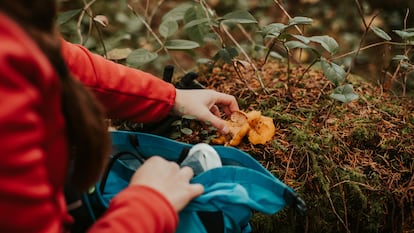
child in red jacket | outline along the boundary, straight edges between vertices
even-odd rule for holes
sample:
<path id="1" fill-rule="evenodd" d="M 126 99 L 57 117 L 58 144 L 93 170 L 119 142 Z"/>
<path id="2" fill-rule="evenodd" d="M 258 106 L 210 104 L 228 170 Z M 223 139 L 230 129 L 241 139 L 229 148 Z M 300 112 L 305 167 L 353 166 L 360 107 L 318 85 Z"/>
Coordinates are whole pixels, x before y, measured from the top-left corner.
<path id="1" fill-rule="evenodd" d="M 104 120 L 105 117 L 126 119 L 139 122 L 146 122 L 163 118 L 169 113 L 194 115 L 201 121 L 208 121 L 223 132 L 227 131 L 224 120 L 219 118 L 218 105 L 228 114 L 239 109 L 235 97 L 210 90 L 176 90 L 172 85 L 144 72 L 113 63 L 91 53 L 82 47 L 63 41 L 57 33 L 53 22 L 56 5 L 55 0 L 0 0 L 0 197 L 0 232 L 66 232 L 70 227 L 71 217 L 67 214 L 63 192 L 64 184 L 68 182 L 83 190 L 96 182 L 105 165 L 110 143 Z M 159 157 L 152 157 L 131 178 L 130 186 L 113 199 L 106 214 L 90 228 L 90 232 L 174 232 L 178 221 L 177 213 L 192 199 L 203 192 L 203 186 L 188 183 L 194 172 L 189 168 L 182 168 Z"/>

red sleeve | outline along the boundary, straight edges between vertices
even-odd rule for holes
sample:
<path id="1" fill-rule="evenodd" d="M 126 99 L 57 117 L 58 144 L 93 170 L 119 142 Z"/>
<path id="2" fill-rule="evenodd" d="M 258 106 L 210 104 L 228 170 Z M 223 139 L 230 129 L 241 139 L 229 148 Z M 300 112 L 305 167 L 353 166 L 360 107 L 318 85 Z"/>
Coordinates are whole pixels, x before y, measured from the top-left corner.
<path id="1" fill-rule="evenodd" d="M 73 44 L 62 40 L 62 49 L 63 55 L 72 73 L 76 76 L 87 86 L 92 89 L 98 98 L 106 108 L 108 116 L 112 118 L 126 119 L 141 122 L 156 121 L 166 116 L 170 111 L 173 106 L 175 99 L 175 89 L 173 85 L 162 80 L 148 73 L 109 61 L 98 55 L 92 53 L 82 46 Z"/>
<path id="2" fill-rule="evenodd" d="M 0 111 L 0 224 L 0 232 L 58 232 L 61 226 L 61 218 L 57 204 L 51 184 L 51 180 L 47 171 L 47 149 L 45 145 L 45 141 L 47 126 L 42 112 L 44 101 L 41 89 L 37 85 L 41 82 L 39 77 L 50 77 L 53 70 L 49 68 L 49 73 L 41 72 L 39 67 L 41 63 L 47 66 L 47 61 L 38 51 L 34 51 L 34 46 L 22 46 L 18 40 L 25 37 L 22 33 L 20 38 L 4 37 L 9 31 L 3 32 L 4 28 L 0 28 Z M 54 174 L 58 177 L 64 178 L 64 173 L 60 174 Z M 30 53 L 38 55 L 35 61 Z M 59 128 L 55 128 L 56 132 L 61 132 Z M 31 41 L 23 41 L 27 44 Z M 55 106 L 47 106 L 51 109 Z M 55 157 L 60 158 L 58 153 Z M 27 49 L 31 49 L 29 54 Z M 55 126 L 59 126 L 58 122 Z"/>
<path id="3" fill-rule="evenodd" d="M 130 186 L 117 195 L 111 202 L 106 214 L 91 227 L 88 233 L 125 232 L 138 232 L 136 233 L 157 232 L 169 233 L 175 232 L 178 222 L 178 215 L 169 202 L 158 192 L 146 186 Z"/>

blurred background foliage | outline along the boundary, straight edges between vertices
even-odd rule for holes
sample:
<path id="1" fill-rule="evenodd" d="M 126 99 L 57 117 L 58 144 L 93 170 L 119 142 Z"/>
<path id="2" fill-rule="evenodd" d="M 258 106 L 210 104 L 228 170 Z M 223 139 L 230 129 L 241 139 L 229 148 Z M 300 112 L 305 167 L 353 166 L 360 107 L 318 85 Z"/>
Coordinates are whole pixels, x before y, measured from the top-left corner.
<path id="1" fill-rule="evenodd" d="M 337 55 L 345 54 L 367 45 L 384 41 L 372 32 L 367 34 L 362 44 L 360 44 L 365 29 L 355 0 L 334 1 L 324 0 L 286 0 L 282 1 L 268 0 L 222 0 L 188 1 L 182 0 L 168 1 L 160 0 L 156 1 L 122 0 L 80 0 L 76 1 L 62 1 L 60 12 L 65 13 L 60 19 L 61 29 L 64 36 L 70 41 L 83 44 L 91 50 L 103 55 L 109 52 L 109 58 L 125 64 L 125 58 L 132 51 L 139 48 L 159 54 L 154 62 L 136 65 L 141 68 L 160 76 L 165 64 L 175 64 L 183 72 L 193 69 L 200 63 L 212 58 L 221 46 L 214 38 L 206 39 L 206 43 L 197 48 L 184 51 L 171 50 L 167 52 L 163 51 L 154 35 L 159 35 L 158 29 L 165 14 L 183 3 L 195 3 L 204 2 L 218 17 L 239 10 L 247 10 L 257 19 L 257 25 L 246 25 L 242 31 L 236 27 L 231 28 L 234 39 L 243 46 L 253 58 L 262 59 L 265 55 L 254 46 L 263 42 L 261 37 L 257 32 L 258 28 L 274 23 L 286 23 L 289 19 L 276 3 L 280 3 L 288 14 L 293 17 L 298 16 L 307 17 L 314 20 L 311 25 L 304 28 L 306 35 L 327 35 L 333 37 L 341 45 Z M 401 42 L 401 40 L 393 31 L 414 27 L 414 13 L 409 11 L 414 8 L 414 1 L 394 0 L 383 1 L 365 0 L 360 2 L 366 23 L 375 18 L 371 24 L 380 28 L 390 35 L 393 41 Z M 388 81 L 393 73 L 396 65 L 392 58 L 404 51 L 404 47 L 384 44 L 359 52 L 351 71 L 371 81 L 383 83 Z M 190 36 L 182 28 L 183 24 L 181 21 L 180 29 L 171 37 L 192 40 Z M 339 58 L 336 62 L 348 68 L 353 60 L 352 54 Z M 311 62 L 307 53 L 301 53 L 301 63 Z M 411 75 L 409 75 L 408 89 L 414 86 Z"/>
<path id="2" fill-rule="evenodd" d="M 246 61 L 259 65 L 263 64 L 267 54 L 284 69 L 275 67 L 272 78 L 281 80 L 288 69 L 285 64 L 292 61 L 292 66 L 301 65 L 302 69 L 313 62 L 314 55 L 306 50 L 292 50 L 292 60 L 281 46 L 268 46 L 273 42 L 264 39 L 261 30 L 268 25 L 278 23 L 289 24 L 290 18 L 301 17 L 298 21 L 306 22 L 312 18 L 312 23 L 297 24 L 306 38 L 326 35 L 336 40 L 339 46 L 335 54 L 325 51 L 322 56 L 370 82 L 397 95 L 414 93 L 414 63 L 411 49 L 414 39 L 414 1 L 400 0 L 345 0 L 341 1 L 321 0 L 211 0 L 192 1 L 188 0 L 71 0 L 62 1 L 58 21 L 62 34 L 67 40 L 84 45 L 91 50 L 116 62 L 141 69 L 162 77 L 164 67 L 172 63 L 180 75 L 192 71 L 204 72 L 200 68 L 212 62 L 217 66 L 208 78 L 236 75 L 231 63 L 236 56 L 247 58 L 236 65 L 244 66 Z M 413 188 L 404 186 L 400 190 L 394 187 L 412 183 L 412 127 L 414 120 L 411 109 L 382 93 L 378 94 L 361 83 L 358 88 L 363 98 L 349 105 L 336 105 L 330 100 L 324 103 L 319 93 L 328 85 L 315 78 L 315 97 L 304 98 L 293 105 L 285 91 L 276 99 L 275 95 L 254 95 L 237 86 L 237 82 L 215 85 L 222 91 L 250 93 L 252 101 L 246 97 L 245 105 L 252 104 L 256 108 L 263 104 L 265 113 L 272 113 L 275 120 L 290 138 L 282 137 L 274 142 L 273 148 L 248 146 L 248 149 L 270 154 L 275 162 L 269 169 L 277 175 L 285 174 L 283 159 L 293 163 L 298 161 L 294 182 L 301 183 L 296 185 L 305 197 L 315 222 L 307 222 L 290 208 L 270 217 L 257 214 L 253 222 L 256 232 L 401 232 L 413 232 Z M 188 29 L 188 17 L 203 13 L 217 19 L 237 19 L 245 21 L 241 26 L 231 22 L 221 27 L 211 25 L 196 32 Z M 312 125 L 327 110 L 329 117 L 338 113 L 338 118 L 331 125 L 339 128 L 330 128 L 326 125 Z M 290 160 L 290 156 L 307 159 L 309 169 L 302 173 L 300 161 Z M 393 142 L 389 145 L 380 145 L 378 132 L 392 134 L 385 139 Z M 188 9 L 186 4 L 194 4 L 194 10 L 186 13 L 179 9 Z M 348 217 L 349 225 L 340 222 L 338 215 Z M 370 171 L 378 164 L 389 170 Z M 367 26 L 368 22 L 382 30 L 375 32 Z M 382 182 L 390 174 L 391 184 L 384 186 Z M 178 19 L 176 24 L 167 22 L 166 16 Z M 352 157 L 352 164 L 348 164 L 341 156 Z M 309 121 L 301 118 L 306 111 L 310 112 Z M 214 61 L 219 56 L 227 64 L 223 65 Z M 297 28 L 291 27 L 290 32 L 298 37 Z M 410 102 L 402 98 L 395 98 L 409 106 Z M 399 166 L 405 166 L 411 170 L 398 170 Z M 171 40 L 182 41 L 176 44 L 166 43 Z M 303 79 L 301 85 L 305 86 L 310 83 Z M 356 50 L 366 48 L 358 52 L 358 56 L 354 57 Z M 408 190 L 412 193 L 404 194 L 402 190 Z M 336 205 L 337 213 L 330 208 Z M 404 160 L 397 160 L 398 156 L 403 156 Z M 197 23 L 204 22 L 202 16 Z M 401 38 L 401 32 L 408 37 Z M 316 105 L 306 103 L 316 101 Z"/>

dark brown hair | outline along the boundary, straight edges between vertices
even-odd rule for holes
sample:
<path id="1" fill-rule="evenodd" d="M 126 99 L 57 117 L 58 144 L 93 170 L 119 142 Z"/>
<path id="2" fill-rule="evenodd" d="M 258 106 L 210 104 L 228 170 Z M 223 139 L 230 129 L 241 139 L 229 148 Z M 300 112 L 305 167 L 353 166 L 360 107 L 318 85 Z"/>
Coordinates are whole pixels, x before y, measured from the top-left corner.
<path id="1" fill-rule="evenodd" d="M 47 57 L 59 76 L 61 82 L 62 96 L 62 112 L 65 118 L 67 135 L 69 147 L 71 169 L 69 176 L 69 182 L 80 190 L 84 190 L 97 181 L 103 170 L 107 160 L 107 153 L 109 153 L 110 143 L 102 107 L 98 103 L 93 96 L 80 82 L 73 78 L 69 71 L 61 54 L 61 42 L 59 34 L 54 23 L 56 15 L 56 0 L 0 0 L 0 10 L 15 20 L 32 38 Z"/>

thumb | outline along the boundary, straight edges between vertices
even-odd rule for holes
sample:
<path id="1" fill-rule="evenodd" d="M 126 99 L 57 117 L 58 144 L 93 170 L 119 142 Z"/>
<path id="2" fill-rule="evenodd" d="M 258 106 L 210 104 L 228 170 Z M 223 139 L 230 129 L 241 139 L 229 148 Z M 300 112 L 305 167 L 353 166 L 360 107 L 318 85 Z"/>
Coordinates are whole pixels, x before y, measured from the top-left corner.
<path id="1" fill-rule="evenodd" d="M 230 133 L 229 132 L 229 129 L 227 125 L 226 121 L 218 117 L 211 113 L 210 114 L 210 121 L 211 125 L 218 129 L 221 133 L 226 134 Z"/>
<path id="2" fill-rule="evenodd" d="M 192 199 L 201 195 L 204 191 L 204 186 L 200 184 L 191 184 L 190 188 L 191 198 Z"/>

